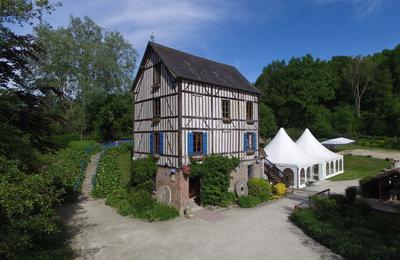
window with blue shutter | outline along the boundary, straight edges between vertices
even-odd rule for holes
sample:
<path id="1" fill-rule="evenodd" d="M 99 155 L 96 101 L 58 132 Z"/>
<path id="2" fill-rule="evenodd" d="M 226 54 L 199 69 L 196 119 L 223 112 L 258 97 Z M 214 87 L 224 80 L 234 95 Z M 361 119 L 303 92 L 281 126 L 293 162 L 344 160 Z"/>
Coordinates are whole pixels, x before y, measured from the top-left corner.
<path id="1" fill-rule="evenodd" d="M 206 155 L 207 153 L 207 133 L 203 133 L 202 147 L 203 155 Z"/>
<path id="2" fill-rule="evenodd" d="M 154 137 L 153 133 L 150 133 L 150 145 L 149 143 L 150 149 L 150 154 L 153 154 L 153 141 Z"/>
<path id="3" fill-rule="evenodd" d="M 244 141 L 243 146 L 243 150 L 246 151 L 248 150 L 248 139 L 247 134 L 249 133 L 244 133 L 244 139 L 243 137 Z"/>
<path id="4" fill-rule="evenodd" d="M 252 133 L 252 144 L 253 148 L 252 146 L 253 151 L 256 151 L 257 147 L 257 141 L 256 136 L 257 138 L 256 133 Z"/>
<path id="5" fill-rule="evenodd" d="M 189 132 L 188 135 L 188 154 L 189 156 L 193 155 L 193 132 Z"/>
<path id="6" fill-rule="evenodd" d="M 162 155 L 163 155 L 163 151 L 164 137 L 164 133 L 159 133 L 159 154 Z"/>

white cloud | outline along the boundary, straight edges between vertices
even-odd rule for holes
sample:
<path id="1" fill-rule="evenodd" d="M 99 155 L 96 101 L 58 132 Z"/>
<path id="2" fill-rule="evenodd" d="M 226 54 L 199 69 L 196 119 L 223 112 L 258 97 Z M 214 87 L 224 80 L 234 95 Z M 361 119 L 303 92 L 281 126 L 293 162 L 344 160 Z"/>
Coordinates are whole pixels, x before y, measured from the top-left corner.
<path id="1" fill-rule="evenodd" d="M 158 0 L 139 1 L 137 0 L 126 0 L 118 2 L 117 11 L 107 14 L 107 18 L 102 22 L 102 26 L 114 28 L 124 33 L 130 41 L 140 48 L 147 42 L 151 34 L 154 33 L 156 41 L 160 41 L 164 43 L 172 43 L 182 39 L 200 40 L 199 34 L 202 29 L 210 28 L 228 19 L 229 2 L 213 0 L 200 1 Z"/>
<path id="2" fill-rule="evenodd" d="M 369 17 L 378 11 L 382 6 L 384 2 L 383 0 L 313 0 L 317 3 L 315 4 L 324 5 L 339 2 L 347 3 L 352 5 L 354 12 L 355 17 L 362 20 L 367 18 Z"/>

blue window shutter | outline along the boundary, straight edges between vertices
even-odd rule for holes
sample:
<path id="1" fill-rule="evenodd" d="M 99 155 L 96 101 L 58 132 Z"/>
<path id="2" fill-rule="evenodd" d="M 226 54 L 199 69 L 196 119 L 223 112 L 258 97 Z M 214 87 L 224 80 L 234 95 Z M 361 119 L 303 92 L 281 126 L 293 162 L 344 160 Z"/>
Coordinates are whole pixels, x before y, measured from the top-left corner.
<path id="1" fill-rule="evenodd" d="M 203 133 L 203 142 L 202 147 L 203 145 L 202 149 L 203 147 L 203 154 L 206 155 L 207 153 L 207 133 Z"/>
<path id="2" fill-rule="evenodd" d="M 162 155 L 163 155 L 163 151 L 164 137 L 164 133 L 161 132 L 160 134 L 159 143 L 160 141 L 159 146 L 159 154 Z"/>
<path id="3" fill-rule="evenodd" d="M 154 134 L 152 133 L 150 133 L 150 153 L 153 154 L 153 146 Z"/>
<path id="4" fill-rule="evenodd" d="M 193 132 L 189 132 L 188 135 L 188 154 L 189 156 L 193 155 Z"/>
<path id="5" fill-rule="evenodd" d="M 247 151 L 247 145 L 248 147 L 247 138 L 247 133 L 244 133 L 244 145 L 243 150 L 246 151 Z"/>
<path id="6" fill-rule="evenodd" d="M 256 140 L 257 142 L 256 133 L 252 133 L 252 145 L 254 146 L 252 148 L 255 152 L 257 148 L 257 144 Z"/>

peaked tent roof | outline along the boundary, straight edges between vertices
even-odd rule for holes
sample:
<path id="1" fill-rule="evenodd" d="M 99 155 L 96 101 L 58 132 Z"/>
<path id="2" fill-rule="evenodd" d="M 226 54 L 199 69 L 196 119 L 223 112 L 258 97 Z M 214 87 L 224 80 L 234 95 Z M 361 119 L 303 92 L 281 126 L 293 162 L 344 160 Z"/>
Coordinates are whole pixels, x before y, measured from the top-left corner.
<path id="1" fill-rule="evenodd" d="M 288 165 L 301 166 L 317 164 L 318 162 L 317 160 L 309 156 L 302 151 L 293 141 L 287 134 L 283 128 L 281 128 L 276 135 L 268 145 L 264 149 L 267 155 L 268 160 L 275 164 L 284 164 Z"/>
<path id="2" fill-rule="evenodd" d="M 298 140 L 296 142 L 297 145 L 307 154 L 312 157 L 317 159 L 326 161 L 327 160 L 333 160 L 341 158 L 342 156 L 333 152 L 329 150 L 320 143 L 312 134 L 309 130 L 310 129 L 305 129 L 305 130 Z"/>
<path id="3" fill-rule="evenodd" d="M 327 145 L 339 145 L 346 144 L 355 143 L 355 141 L 351 139 L 349 139 L 342 137 L 338 137 L 340 138 L 331 139 L 321 142 L 322 144 Z"/>
<path id="4" fill-rule="evenodd" d="M 175 78 L 181 78 L 226 87 L 249 92 L 258 94 L 262 93 L 250 83 L 235 67 L 225 64 L 220 63 L 200 57 L 161 45 L 153 42 L 149 42 L 145 52 L 146 53 L 150 47 L 156 52 L 164 64 L 168 68 Z M 140 70 L 139 70 L 133 86 L 135 86 Z"/>

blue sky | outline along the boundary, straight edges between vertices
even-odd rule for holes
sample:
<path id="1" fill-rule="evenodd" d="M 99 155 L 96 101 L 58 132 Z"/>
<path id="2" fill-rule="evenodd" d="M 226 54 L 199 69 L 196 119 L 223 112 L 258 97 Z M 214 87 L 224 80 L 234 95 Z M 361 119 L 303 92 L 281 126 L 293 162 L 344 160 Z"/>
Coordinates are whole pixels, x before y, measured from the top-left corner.
<path id="1" fill-rule="evenodd" d="M 138 51 L 141 56 L 150 36 L 154 32 L 156 42 L 194 54 L 236 66 L 251 82 L 255 81 L 264 66 L 277 59 L 288 59 L 294 56 L 301 56 L 309 53 L 316 57 L 327 59 L 335 55 L 367 55 L 400 44 L 400 0 L 394 0 L 252 0 L 224 0 L 179 1 L 175 0 L 67 0 L 50 16 L 46 16 L 46 20 L 54 27 L 66 26 L 71 15 L 80 17 L 87 15 L 100 25 L 107 29 L 120 31 Z"/>

